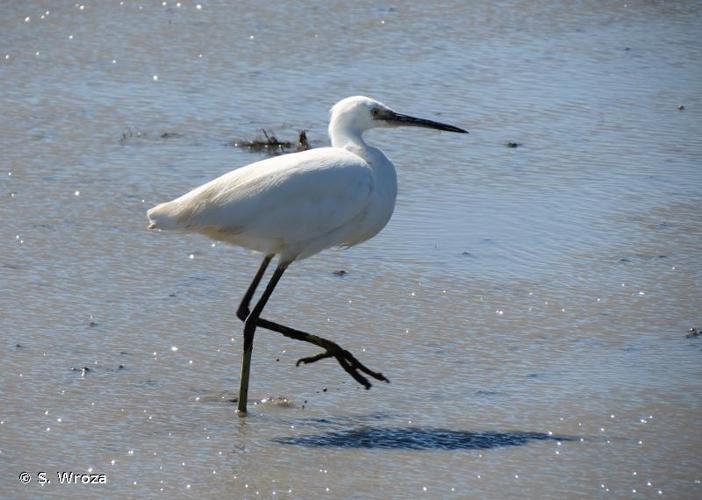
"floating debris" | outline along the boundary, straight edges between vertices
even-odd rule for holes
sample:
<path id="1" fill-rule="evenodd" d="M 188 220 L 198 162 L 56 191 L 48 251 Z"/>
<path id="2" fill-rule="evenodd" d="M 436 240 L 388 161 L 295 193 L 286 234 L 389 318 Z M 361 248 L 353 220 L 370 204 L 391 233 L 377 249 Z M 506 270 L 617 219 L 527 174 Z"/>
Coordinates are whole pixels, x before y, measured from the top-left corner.
<path id="1" fill-rule="evenodd" d="M 682 105 L 680 105 L 676 108 L 680 111 L 684 111 L 685 110 L 685 106 L 681 104 Z"/>
<path id="2" fill-rule="evenodd" d="M 119 142 L 121 146 L 122 145 L 126 145 L 133 137 L 142 138 L 147 135 L 140 130 L 136 128 L 129 127 L 123 132 Z"/>
<path id="3" fill-rule="evenodd" d="M 274 151 L 279 151 L 281 152 L 286 149 L 290 149 L 292 147 L 292 143 L 288 141 L 280 141 L 271 131 L 270 135 L 265 129 L 261 129 L 265 139 L 257 138 L 251 141 L 246 141 L 234 142 L 232 145 L 236 147 L 246 148 L 252 151 L 257 151 L 267 150 L 273 154 L 278 154 Z"/>
<path id="4" fill-rule="evenodd" d="M 298 141 L 296 150 L 299 152 L 301 151 L 305 151 L 311 149 L 311 147 L 308 141 L 305 130 L 301 130 L 299 133 Z"/>
<path id="5" fill-rule="evenodd" d="M 183 134 L 182 134 L 175 132 L 167 132 L 167 131 L 160 134 L 160 138 L 165 139 L 178 138 L 183 137 Z"/>
<path id="6" fill-rule="evenodd" d="M 244 148 L 254 152 L 266 151 L 270 155 L 276 155 L 285 154 L 291 152 L 293 145 L 292 141 L 279 140 L 271 131 L 270 133 L 265 129 L 261 129 L 265 138 L 257 138 L 251 141 L 234 140 L 229 142 L 228 145 L 239 148 Z M 307 138 L 305 129 L 299 132 L 298 140 L 295 146 L 295 151 L 304 151 L 311 148 L 310 144 Z"/>
<path id="7" fill-rule="evenodd" d="M 347 273 L 347 271 L 343 270 L 339 270 L 333 271 L 333 273 L 334 275 L 342 277 L 346 275 Z"/>
<path id="8" fill-rule="evenodd" d="M 282 396 L 274 397 L 270 396 L 265 398 L 264 398 L 258 402 L 253 404 L 261 404 L 272 405 L 277 407 L 286 408 L 292 408 L 296 406 L 287 398 Z"/>
<path id="9" fill-rule="evenodd" d="M 506 144 L 507 147 L 512 148 L 516 148 L 518 147 L 523 145 L 520 143 L 509 141 Z"/>

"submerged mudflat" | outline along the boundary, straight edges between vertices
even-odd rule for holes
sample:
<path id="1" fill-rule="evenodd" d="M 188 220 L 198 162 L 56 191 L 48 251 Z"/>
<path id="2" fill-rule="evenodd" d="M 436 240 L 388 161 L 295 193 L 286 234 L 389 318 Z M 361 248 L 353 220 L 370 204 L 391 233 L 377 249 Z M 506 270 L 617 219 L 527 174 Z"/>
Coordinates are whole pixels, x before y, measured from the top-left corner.
<path id="1" fill-rule="evenodd" d="M 309 497 L 591 497 L 601 495 L 689 498 L 700 496 L 701 339 L 687 332 L 702 327 L 701 119 L 699 9 L 692 5 L 511 3 L 419 6 L 351 2 L 301 6 L 291 3 L 169 2 L 104 2 L 43 6 L 37 2 L 7 3 L 0 18 L 0 150 L 0 328 L 3 342 L 0 369 L 0 491 L 11 497 L 37 496 L 39 471 L 107 474 L 107 485 L 75 484 L 70 491 L 99 496 Z M 199 237 L 146 232 L 145 210 L 231 169 L 265 157 L 266 153 L 226 145 L 263 128 L 289 140 L 305 129 L 315 146 L 325 137 L 327 108 L 344 95 L 368 94 L 402 111 L 468 128 L 466 138 L 420 130 L 380 130 L 368 135 L 397 164 L 400 190 L 394 218 L 378 237 L 350 251 L 329 252 L 291 267 L 266 309 L 271 318 L 333 339 L 393 381 L 365 392 L 331 360 L 295 368 L 295 360 L 316 352 L 268 331 L 257 332 L 252 371 L 250 418 L 235 417 L 242 332 L 234 310 L 258 264 L 258 256 Z M 17 479 L 24 470 L 33 476 L 28 485 Z M 65 492 L 55 481 L 42 488 Z"/>

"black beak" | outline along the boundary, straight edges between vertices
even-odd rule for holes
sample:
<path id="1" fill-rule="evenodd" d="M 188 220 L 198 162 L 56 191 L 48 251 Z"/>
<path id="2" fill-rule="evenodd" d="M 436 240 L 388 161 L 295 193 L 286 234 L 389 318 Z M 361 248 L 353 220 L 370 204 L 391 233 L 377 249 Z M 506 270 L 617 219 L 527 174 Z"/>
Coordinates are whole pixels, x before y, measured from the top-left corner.
<path id="1" fill-rule="evenodd" d="M 403 126 L 410 126 L 428 128 L 451 132 L 462 133 L 469 133 L 466 130 L 450 125 L 426 119 L 418 118 L 390 111 L 383 110 L 378 112 L 374 117 L 374 119 L 379 119 L 387 122 L 392 125 Z"/>

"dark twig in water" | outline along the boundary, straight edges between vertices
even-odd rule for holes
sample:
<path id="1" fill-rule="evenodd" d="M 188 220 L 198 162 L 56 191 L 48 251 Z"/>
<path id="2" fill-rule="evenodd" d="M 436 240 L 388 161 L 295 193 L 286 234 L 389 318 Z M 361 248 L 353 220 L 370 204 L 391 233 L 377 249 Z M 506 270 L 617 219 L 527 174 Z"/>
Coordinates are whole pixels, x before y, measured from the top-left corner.
<path id="1" fill-rule="evenodd" d="M 521 143 L 513 142 L 514 141 L 510 141 L 506 143 L 506 146 L 510 148 L 516 148 L 522 145 Z"/>
<path id="2" fill-rule="evenodd" d="M 125 145 L 129 142 L 134 138 L 143 139 L 147 137 L 146 133 L 135 127 L 129 127 L 123 131 L 121 137 L 119 141 L 120 145 Z M 179 138 L 183 137 L 183 134 L 176 132 L 164 131 L 157 136 L 163 139 L 168 139 Z"/>
<path id="3" fill-rule="evenodd" d="M 270 135 L 265 129 L 261 129 L 261 130 L 265 138 L 257 138 L 251 141 L 234 141 L 229 144 L 235 147 L 245 148 L 255 152 L 263 151 L 267 151 L 271 154 L 278 154 L 286 149 L 291 148 L 292 144 L 288 141 L 279 141 L 271 131 Z"/>
<path id="4" fill-rule="evenodd" d="M 170 132 L 166 131 L 159 136 L 163 139 L 178 138 L 183 137 L 183 135 L 179 133 L 175 132 Z"/>
<path id="5" fill-rule="evenodd" d="M 122 135 L 119 141 L 120 145 L 125 145 L 134 137 L 140 138 L 146 136 L 143 132 L 137 128 L 128 127 L 125 131 L 123 131 Z"/>
<path id="6" fill-rule="evenodd" d="M 271 155 L 278 155 L 292 152 L 293 144 L 291 141 L 280 140 L 271 132 L 265 129 L 261 129 L 264 137 L 255 139 L 251 141 L 243 141 L 235 140 L 228 143 L 229 145 L 240 148 L 244 148 L 254 152 L 266 151 Z M 298 141 L 295 145 L 295 151 L 304 151 L 312 148 L 307 138 L 305 130 L 301 130 L 298 137 Z"/>
<path id="7" fill-rule="evenodd" d="M 308 141 L 305 130 L 300 130 L 298 139 L 297 150 L 298 152 L 307 150 L 311 149 L 311 147 Z"/>
<path id="8" fill-rule="evenodd" d="M 266 147 L 272 148 L 287 149 L 291 148 L 291 142 L 287 141 L 280 141 L 272 134 L 269 136 L 266 130 L 262 128 L 262 131 L 266 139 Z"/>

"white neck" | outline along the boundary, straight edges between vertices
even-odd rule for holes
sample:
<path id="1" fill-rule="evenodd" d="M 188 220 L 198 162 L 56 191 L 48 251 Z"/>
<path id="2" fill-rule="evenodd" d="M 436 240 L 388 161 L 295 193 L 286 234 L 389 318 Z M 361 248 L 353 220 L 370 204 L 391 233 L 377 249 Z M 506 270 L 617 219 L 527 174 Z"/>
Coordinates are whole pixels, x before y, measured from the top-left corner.
<path id="1" fill-rule="evenodd" d="M 362 137 L 363 131 L 346 123 L 333 116 L 328 128 L 328 133 L 331 140 L 332 147 L 343 148 L 358 148 L 365 149 L 368 147 Z"/>

